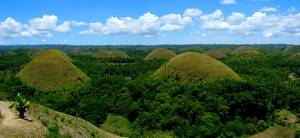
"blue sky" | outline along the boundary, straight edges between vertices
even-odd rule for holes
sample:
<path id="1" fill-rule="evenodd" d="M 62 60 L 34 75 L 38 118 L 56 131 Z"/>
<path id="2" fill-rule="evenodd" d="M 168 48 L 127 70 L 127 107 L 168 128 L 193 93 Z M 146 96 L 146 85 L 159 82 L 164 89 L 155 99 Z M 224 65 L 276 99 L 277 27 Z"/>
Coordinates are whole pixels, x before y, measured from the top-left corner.
<path id="1" fill-rule="evenodd" d="M 184 44 L 188 43 L 233 44 L 279 43 L 300 44 L 300 0 L 210 0 L 209 2 L 202 0 L 1 0 L 0 9 L 0 44 L 64 44 L 62 43 L 71 44 Z"/>

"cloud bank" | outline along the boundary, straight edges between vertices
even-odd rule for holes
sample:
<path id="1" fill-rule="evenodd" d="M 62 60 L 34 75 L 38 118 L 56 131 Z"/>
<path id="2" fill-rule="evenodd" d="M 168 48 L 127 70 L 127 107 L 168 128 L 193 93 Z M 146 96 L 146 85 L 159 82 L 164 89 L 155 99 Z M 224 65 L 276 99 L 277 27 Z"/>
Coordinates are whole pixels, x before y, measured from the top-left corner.
<path id="1" fill-rule="evenodd" d="M 4 21 L 0 21 L 0 38 L 9 39 L 17 37 L 51 37 L 55 33 L 67 33 L 73 31 L 74 27 L 84 26 L 82 30 L 76 30 L 79 34 L 84 35 L 141 35 L 147 37 L 155 36 L 165 32 L 183 31 L 190 26 L 193 25 L 198 28 L 197 32 L 204 34 L 216 34 L 222 32 L 242 35 L 243 36 L 248 36 L 258 34 L 267 37 L 289 36 L 296 37 L 300 37 L 300 13 L 297 13 L 295 9 L 288 9 L 288 11 L 283 13 L 279 13 L 277 8 L 271 7 L 264 7 L 249 15 L 239 12 L 234 12 L 226 16 L 224 15 L 222 11 L 218 9 L 211 13 L 203 13 L 200 9 L 192 8 L 187 9 L 182 13 L 172 13 L 160 16 L 153 14 L 155 13 L 148 12 L 136 18 L 130 17 L 116 17 L 114 16 L 109 18 L 104 22 L 92 22 L 88 23 L 86 22 L 73 20 L 61 21 L 59 22 L 58 17 L 54 15 L 43 15 L 42 17 L 30 19 L 27 23 L 22 23 L 11 17 L 6 18 Z M 235 0 L 222 0 L 222 4 L 234 4 Z"/>

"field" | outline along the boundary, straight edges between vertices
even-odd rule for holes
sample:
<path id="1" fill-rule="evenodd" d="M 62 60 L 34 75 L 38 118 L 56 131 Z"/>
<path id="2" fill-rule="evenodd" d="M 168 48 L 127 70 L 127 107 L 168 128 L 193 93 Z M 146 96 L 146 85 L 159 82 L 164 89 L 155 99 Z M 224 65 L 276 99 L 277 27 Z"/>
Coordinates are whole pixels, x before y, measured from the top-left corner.
<path id="1" fill-rule="evenodd" d="M 13 101 L 18 92 L 32 103 L 27 113 L 38 120 L 49 137 L 137 137 L 160 138 L 183 137 L 251 137 L 255 138 L 266 137 L 295 137 L 300 135 L 299 127 L 300 99 L 300 64 L 299 55 L 292 50 L 300 47 L 292 45 L 170 45 L 144 46 L 80 46 L 60 45 L 56 46 L 38 45 L 31 48 L 20 48 L 0 47 L 0 101 Z M 114 51 L 121 56 L 107 56 Z M 155 52 L 155 50 L 164 48 L 163 52 Z M 153 59 L 146 59 L 154 53 Z M 0 122 L 6 117 L 0 116 Z M 78 80 L 79 76 L 83 81 Z"/>

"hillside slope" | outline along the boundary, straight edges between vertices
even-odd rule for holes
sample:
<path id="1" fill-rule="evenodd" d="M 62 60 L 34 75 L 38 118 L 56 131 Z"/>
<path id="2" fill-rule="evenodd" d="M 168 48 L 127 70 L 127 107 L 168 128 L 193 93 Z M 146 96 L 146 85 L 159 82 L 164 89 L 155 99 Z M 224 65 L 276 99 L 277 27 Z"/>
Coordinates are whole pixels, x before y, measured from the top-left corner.
<path id="1" fill-rule="evenodd" d="M 76 117 L 52 110 L 43 106 L 35 104 L 31 105 L 26 116 L 28 120 L 24 120 L 20 119 L 16 116 L 16 113 L 9 109 L 10 102 L 6 102 L 0 101 L 0 107 L 1 115 L 4 116 L 0 120 L 0 138 L 22 137 L 29 138 L 36 138 L 45 137 L 49 132 L 49 128 L 56 125 L 59 129 L 59 134 L 72 137 L 85 137 L 106 138 L 118 138 L 118 136 L 102 130 L 82 119 Z"/>

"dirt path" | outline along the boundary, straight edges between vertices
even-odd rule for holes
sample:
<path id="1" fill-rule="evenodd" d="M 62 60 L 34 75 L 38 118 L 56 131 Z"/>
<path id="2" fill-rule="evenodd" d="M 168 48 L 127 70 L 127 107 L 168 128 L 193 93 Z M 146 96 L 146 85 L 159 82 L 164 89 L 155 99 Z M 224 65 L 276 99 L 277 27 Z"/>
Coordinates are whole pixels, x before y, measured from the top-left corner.
<path id="1" fill-rule="evenodd" d="M 32 137 L 29 135 L 41 133 L 40 132 L 36 130 L 44 130 L 42 129 L 42 125 L 39 122 L 35 121 L 29 121 L 21 119 L 17 116 L 16 112 L 12 111 L 9 107 L 11 103 L 10 102 L 6 102 L 0 101 L 0 113 L 1 113 L 3 118 L 1 119 L 0 124 L 0 138 L 15 137 Z"/>

